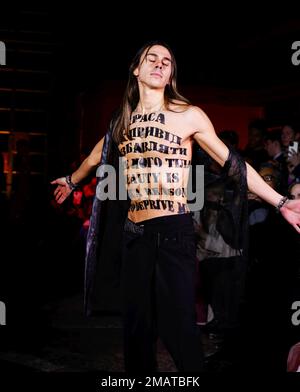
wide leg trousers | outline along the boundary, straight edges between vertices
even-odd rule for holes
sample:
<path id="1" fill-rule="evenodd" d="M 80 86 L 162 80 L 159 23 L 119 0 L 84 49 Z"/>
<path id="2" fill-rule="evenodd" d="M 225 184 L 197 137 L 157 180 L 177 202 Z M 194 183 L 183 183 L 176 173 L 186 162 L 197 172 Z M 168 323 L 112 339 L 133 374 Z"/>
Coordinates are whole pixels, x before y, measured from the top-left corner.
<path id="1" fill-rule="evenodd" d="M 201 371 L 203 366 L 203 352 L 199 328 L 196 324 L 196 290 L 196 256 L 195 237 L 191 214 L 159 217 L 141 222 L 137 225 L 127 219 L 124 230 L 121 281 L 121 289 L 122 311 L 124 326 L 124 348 L 125 370 L 132 372 L 150 372 L 156 370 L 156 342 L 158 335 L 171 355 L 178 371 Z"/>

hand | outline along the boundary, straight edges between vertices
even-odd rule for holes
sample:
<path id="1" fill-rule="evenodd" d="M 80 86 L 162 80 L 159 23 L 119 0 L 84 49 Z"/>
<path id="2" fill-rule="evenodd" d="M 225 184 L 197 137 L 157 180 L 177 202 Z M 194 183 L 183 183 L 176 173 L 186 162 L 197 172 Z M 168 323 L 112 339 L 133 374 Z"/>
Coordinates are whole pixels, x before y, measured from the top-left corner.
<path id="1" fill-rule="evenodd" d="M 298 200 L 288 200 L 283 206 L 280 210 L 283 217 L 294 227 L 296 231 L 300 234 L 300 199 L 296 199 Z"/>
<path id="2" fill-rule="evenodd" d="M 72 192 L 72 191 L 66 181 L 66 178 L 64 177 L 60 178 L 59 178 L 51 182 L 51 184 L 58 184 L 58 185 L 54 191 L 54 194 L 56 202 L 59 204 L 63 203 L 66 199 Z"/>

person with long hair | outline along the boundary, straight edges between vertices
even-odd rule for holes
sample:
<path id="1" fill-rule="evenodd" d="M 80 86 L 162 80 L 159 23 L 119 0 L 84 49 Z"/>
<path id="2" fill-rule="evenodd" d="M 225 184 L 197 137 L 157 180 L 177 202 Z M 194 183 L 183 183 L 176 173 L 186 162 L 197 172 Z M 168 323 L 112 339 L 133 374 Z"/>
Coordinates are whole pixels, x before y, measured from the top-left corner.
<path id="1" fill-rule="evenodd" d="M 128 82 L 120 109 L 113 117 L 106 135 L 98 142 L 89 155 L 71 175 L 51 181 L 57 186 L 54 192 L 56 201 L 61 204 L 83 179 L 100 165 L 109 164 L 116 168 L 118 175 L 124 174 L 127 190 L 127 200 L 121 200 L 119 194 L 112 200 L 101 200 L 100 194 L 107 177 L 100 175 L 97 186 L 98 190 L 94 202 L 87 242 L 85 285 L 85 307 L 87 314 L 91 314 L 96 295 L 97 271 L 103 262 L 118 263 L 120 272 L 121 299 L 124 330 L 124 354 L 126 371 L 147 372 L 156 370 L 155 344 L 158 336 L 162 339 L 179 371 L 203 371 L 203 353 L 195 311 L 195 288 L 196 248 L 193 221 L 187 194 L 188 179 L 192 158 L 193 144 L 196 143 L 217 162 L 236 185 L 232 205 L 238 213 L 229 230 L 224 230 L 224 235 L 237 237 L 242 209 L 246 202 L 247 188 L 278 209 L 286 220 L 300 233 L 300 201 L 287 199 L 268 186 L 257 172 L 219 139 L 209 118 L 200 108 L 193 105 L 178 92 L 176 83 L 177 69 L 174 55 L 170 47 L 163 42 L 151 42 L 143 46 L 138 52 L 130 65 Z M 231 246 L 240 249 L 241 243 L 232 241 Z M 123 166 L 117 164 L 119 158 L 123 159 Z M 121 251 L 117 251 L 120 239 Z"/>

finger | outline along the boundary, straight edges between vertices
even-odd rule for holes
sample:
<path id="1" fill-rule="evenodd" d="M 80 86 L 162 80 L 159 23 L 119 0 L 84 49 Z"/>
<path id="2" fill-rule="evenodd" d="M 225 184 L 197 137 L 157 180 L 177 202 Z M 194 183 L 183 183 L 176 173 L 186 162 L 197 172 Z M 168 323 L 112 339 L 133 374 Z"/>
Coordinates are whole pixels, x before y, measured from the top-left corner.
<path id="1" fill-rule="evenodd" d="M 55 197 L 61 190 L 60 186 L 59 186 L 55 189 L 54 194 Z"/>
<path id="2" fill-rule="evenodd" d="M 57 202 L 59 204 L 63 203 L 64 199 L 65 201 L 65 196 L 62 194 L 58 197 Z"/>
<path id="3" fill-rule="evenodd" d="M 67 183 L 64 181 L 64 178 L 59 178 L 57 179 L 52 181 L 51 184 L 55 184 L 64 185 Z"/>
<path id="4" fill-rule="evenodd" d="M 67 193 L 65 192 L 61 192 L 61 195 L 59 199 L 61 203 L 70 196 L 71 192 Z"/>
<path id="5" fill-rule="evenodd" d="M 56 198 L 57 199 L 58 199 L 63 195 L 65 194 L 60 190 L 62 189 L 58 189 L 55 196 Z"/>
<path id="6" fill-rule="evenodd" d="M 58 192 L 56 196 L 56 200 L 58 200 L 63 194 L 60 192 Z"/>
<path id="7" fill-rule="evenodd" d="M 293 226 L 298 233 L 300 234 L 300 228 L 298 224 L 297 224 L 293 225 Z"/>

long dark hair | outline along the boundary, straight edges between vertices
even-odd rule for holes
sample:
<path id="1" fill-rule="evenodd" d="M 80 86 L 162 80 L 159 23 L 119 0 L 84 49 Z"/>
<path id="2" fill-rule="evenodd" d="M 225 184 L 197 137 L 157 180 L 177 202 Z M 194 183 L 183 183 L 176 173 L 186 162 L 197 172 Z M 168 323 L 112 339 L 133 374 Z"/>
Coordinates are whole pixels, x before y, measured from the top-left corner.
<path id="1" fill-rule="evenodd" d="M 164 103 L 166 108 L 170 111 L 170 104 L 172 103 L 181 104 L 186 107 L 190 104 L 189 100 L 182 96 L 177 89 L 177 67 L 174 54 L 170 47 L 164 41 L 152 41 L 147 43 L 138 51 L 133 59 L 129 68 L 129 75 L 127 85 L 124 93 L 123 100 L 114 124 L 113 135 L 114 141 L 118 144 L 124 140 L 124 131 L 126 136 L 128 134 L 131 115 L 139 101 L 139 92 L 138 83 L 136 77 L 133 73 L 140 63 L 141 57 L 145 51 L 144 59 L 153 45 L 159 45 L 165 47 L 169 52 L 171 56 L 171 64 L 172 68 L 171 71 L 170 82 L 166 87 L 164 93 Z"/>

